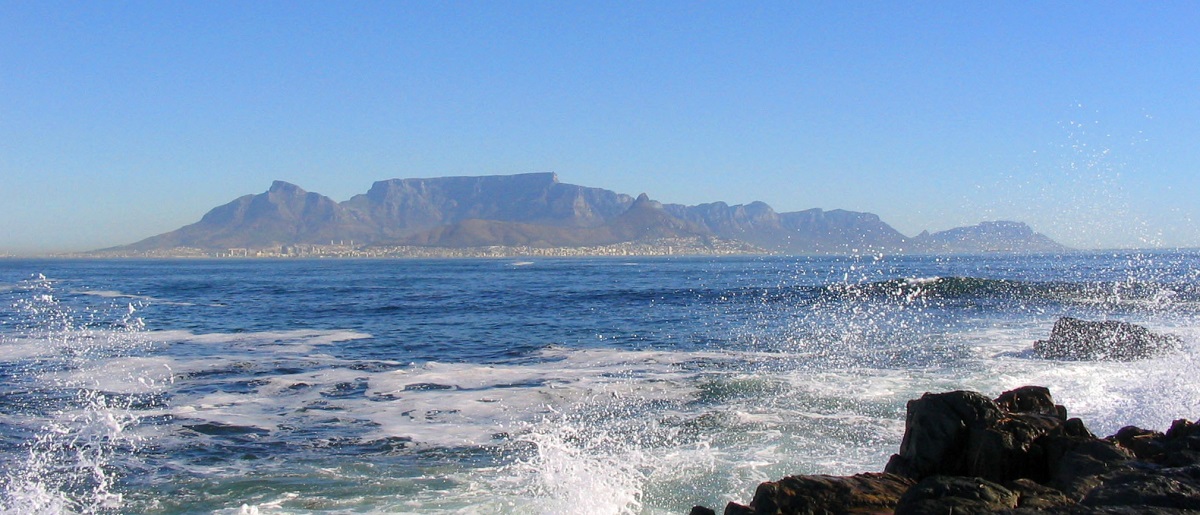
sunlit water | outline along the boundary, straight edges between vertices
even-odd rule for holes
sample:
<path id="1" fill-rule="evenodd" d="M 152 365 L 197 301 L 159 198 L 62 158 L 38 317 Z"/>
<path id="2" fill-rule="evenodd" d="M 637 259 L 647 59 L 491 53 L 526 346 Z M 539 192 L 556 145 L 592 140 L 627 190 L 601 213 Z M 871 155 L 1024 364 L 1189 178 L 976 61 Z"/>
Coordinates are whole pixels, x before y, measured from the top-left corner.
<path id="1" fill-rule="evenodd" d="M 1095 432 L 1108 435 L 1127 423 L 1163 429 L 1174 419 L 1200 417 L 1200 368 L 1196 361 L 1200 314 L 1200 254 L 1176 252 L 1046 256 L 580 260 L 334 261 L 0 261 L 0 431 L 1 511 L 8 513 L 685 513 L 694 503 L 722 507 L 728 500 L 748 500 L 758 482 L 798 473 L 844 474 L 880 470 L 900 443 L 906 401 L 928 391 L 975 389 L 992 395 L 1025 384 L 1045 385 Z M 1060 315 L 1130 321 L 1183 337 L 1184 349 L 1165 357 L 1137 362 L 1056 362 L 1037 359 L 1028 351 Z"/>

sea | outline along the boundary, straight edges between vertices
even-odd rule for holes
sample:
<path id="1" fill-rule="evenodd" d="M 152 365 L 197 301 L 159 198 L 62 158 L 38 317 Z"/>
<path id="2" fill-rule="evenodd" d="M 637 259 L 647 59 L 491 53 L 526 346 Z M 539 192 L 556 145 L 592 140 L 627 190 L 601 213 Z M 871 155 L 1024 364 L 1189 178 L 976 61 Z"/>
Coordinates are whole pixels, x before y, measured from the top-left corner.
<path id="1" fill-rule="evenodd" d="M 1200 417 L 1200 251 L 1117 251 L 1043 255 L 772 257 L 547 258 L 432 260 L 134 260 L 2 259 L 0 270 L 0 513 L 261 514 L 297 513 L 680 514 L 699 504 L 721 509 L 729 501 L 747 502 L 760 482 L 797 474 L 847 474 L 881 470 L 903 437 L 906 402 L 928 392 L 971 389 L 992 396 L 1023 385 L 1043 385 L 1095 434 L 1108 435 L 1128 424 L 1163 430 L 1175 419 Z M 1041 360 L 1031 350 L 1061 316 L 1131 322 L 1182 338 L 1182 349 L 1153 359 L 1126 362 Z"/>

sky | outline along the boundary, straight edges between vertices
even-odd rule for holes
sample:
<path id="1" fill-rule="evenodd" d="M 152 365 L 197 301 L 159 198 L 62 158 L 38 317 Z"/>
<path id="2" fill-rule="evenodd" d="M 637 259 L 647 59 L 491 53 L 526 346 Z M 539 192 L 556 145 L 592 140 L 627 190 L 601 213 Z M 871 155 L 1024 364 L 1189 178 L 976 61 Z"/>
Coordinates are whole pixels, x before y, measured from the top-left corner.
<path id="1" fill-rule="evenodd" d="M 781 212 L 818 208 L 872 212 L 908 236 L 991 220 L 1016 220 L 1076 248 L 1200 247 L 1200 6 L 1192 2 L 782 2 L 286 1 L 69 2 L 0 0 L 0 256 L 80 251 L 130 243 L 198 221 L 206 211 L 282 179 L 341 202 L 384 179 L 556 171 L 561 181 L 683 204 L 766 202 Z"/>

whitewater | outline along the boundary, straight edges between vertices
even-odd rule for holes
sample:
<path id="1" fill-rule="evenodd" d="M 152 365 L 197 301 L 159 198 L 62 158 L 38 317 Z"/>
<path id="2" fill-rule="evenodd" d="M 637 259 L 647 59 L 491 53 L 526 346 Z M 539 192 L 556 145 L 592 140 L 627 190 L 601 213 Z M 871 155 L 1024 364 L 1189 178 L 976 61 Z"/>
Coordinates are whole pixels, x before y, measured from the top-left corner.
<path id="1" fill-rule="evenodd" d="M 1163 430 L 1175 419 L 1200 417 L 1200 251 L 1125 251 L 1041 255 L 449 260 L 0 260 L 0 513 L 686 513 L 691 506 L 748 500 L 759 482 L 802 473 L 846 474 L 881 470 L 903 435 L 905 402 L 926 392 L 971 389 L 992 395 L 1024 385 L 1044 385 L 1094 432 L 1105 436 L 1128 424 Z M 1182 350 L 1133 363 L 1041 360 L 1030 351 L 1060 316 L 1132 322 L 1183 338 Z"/>

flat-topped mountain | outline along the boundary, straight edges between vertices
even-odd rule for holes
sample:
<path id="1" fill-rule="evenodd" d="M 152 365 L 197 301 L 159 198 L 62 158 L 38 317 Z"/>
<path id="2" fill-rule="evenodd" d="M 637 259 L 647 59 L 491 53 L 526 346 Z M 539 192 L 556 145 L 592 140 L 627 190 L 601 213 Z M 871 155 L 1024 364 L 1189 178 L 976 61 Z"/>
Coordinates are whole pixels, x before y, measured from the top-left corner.
<path id="1" fill-rule="evenodd" d="M 1005 252 L 1059 252 L 1067 249 L 1043 234 L 1036 233 L 1025 223 L 1006 221 L 982 222 L 974 226 L 956 228 L 931 234 L 927 232 L 923 232 L 911 240 L 912 249 L 927 253 Z"/>
<path id="2" fill-rule="evenodd" d="M 278 249 L 290 246 L 352 243 L 353 247 L 408 247 L 469 248 L 495 246 L 549 248 L 604 246 L 631 242 L 688 241 L 704 245 L 734 244 L 734 248 L 783 253 L 931 252 L 1034 252 L 1064 250 L 1062 246 L 1018 222 L 993 222 L 908 238 L 871 213 L 814 209 L 779 214 L 762 201 L 733 206 L 720 202 L 691 206 L 658 203 L 644 193 L 637 198 L 603 189 L 561 183 L 553 172 L 501 176 L 378 180 L 368 191 L 341 203 L 278 180 L 265 193 L 242 196 L 207 213 L 196 223 L 122 247 L 104 250 L 109 253 L 168 252 L 172 249 L 219 251 L 230 249 Z"/>

